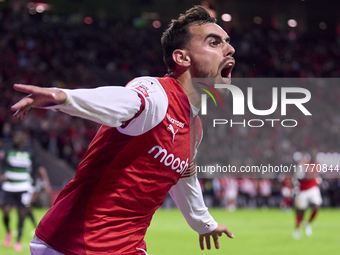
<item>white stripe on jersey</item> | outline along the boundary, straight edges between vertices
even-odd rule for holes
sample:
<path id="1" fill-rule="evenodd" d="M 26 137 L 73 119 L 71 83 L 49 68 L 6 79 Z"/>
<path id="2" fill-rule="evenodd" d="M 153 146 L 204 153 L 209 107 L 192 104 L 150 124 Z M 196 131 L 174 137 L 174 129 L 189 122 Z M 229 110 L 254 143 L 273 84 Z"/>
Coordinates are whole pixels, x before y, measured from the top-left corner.
<path id="1" fill-rule="evenodd" d="M 31 178 L 30 174 L 27 172 L 14 172 L 7 170 L 4 175 L 7 178 L 11 180 L 18 181 L 30 180 Z"/>
<path id="2" fill-rule="evenodd" d="M 27 168 L 31 167 L 32 162 L 30 158 L 22 158 L 9 156 L 7 159 L 8 164 L 12 167 L 23 168 Z"/>
<path id="3" fill-rule="evenodd" d="M 4 182 L 2 186 L 3 191 L 12 192 L 23 192 L 30 191 L 32 188 L 31 182 L 29 181 L 25 182 L 20 182 L 16 183 L 8 182 Z"/>
<path id="4" fill-rule="evenodd" d="M 144 249 L 140 248 L 136 248 L 136 250 L 138 250 L 143 251 L 145 255 L 147 255 L 147 253 Z"/>
<path id="5" fill-rule="evenodd" d="M 181 176 L 181 178 L 184 178 L 192 176 L 196 174 L 196 162 L 192 161 L 190 165 L 186 170 Z"/>

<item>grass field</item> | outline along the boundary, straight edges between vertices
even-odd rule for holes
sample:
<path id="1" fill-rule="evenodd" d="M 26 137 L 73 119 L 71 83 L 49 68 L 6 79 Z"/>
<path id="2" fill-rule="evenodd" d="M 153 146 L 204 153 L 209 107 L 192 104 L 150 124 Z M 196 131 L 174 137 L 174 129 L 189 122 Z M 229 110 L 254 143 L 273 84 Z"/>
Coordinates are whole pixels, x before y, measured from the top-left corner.
<path id="1" fill-rule="evenodd" d="M 286 213 L 277 209 L 263 210 L 258 209 L 238 210 L 232 213 L 221 209 L 210 209 L 211 213 L 217 221 L 228 226 L 235 236 L 233 240 L 223 236 L 220 240 L 220 249 L 216 251 L 214 247 L 210 250 L 201 251 L 198 242 L 198 234 L 191 230 L 178 210 L 174 209 L 167 210 L 161 209 L 155 215 L 148 231 L 145 239 L 147 243 L 149 255 L 192 255 L 220 254 L 255 255 L 284 255 L 289 254 L 324 255 L 329 254 L 331 255 L 340 254 L 340 209 L 322 209 L 313 226 L 313 236 L 308 238 L 302 233 L 300 240 L 293 240 L 292 235 L 294 223 L 294 216 L 292 212 Z M 30 221 L 26 220 L 22 243 L 24 250 L 20 254 L 29 254 L 28 246 L 33 234 L 33 227 Z M 19 254 L 11 248 L 4 248 L 3 243 L 5 232 L 3 225 L 1 223 L 0 232 L 0 255 L 8 255 Z M 42 217 L 46 210 L 36 208 L 34 212 L 38 220 Z M 11 225 L 16 226 L 16 214 L 13 214 Z"/>

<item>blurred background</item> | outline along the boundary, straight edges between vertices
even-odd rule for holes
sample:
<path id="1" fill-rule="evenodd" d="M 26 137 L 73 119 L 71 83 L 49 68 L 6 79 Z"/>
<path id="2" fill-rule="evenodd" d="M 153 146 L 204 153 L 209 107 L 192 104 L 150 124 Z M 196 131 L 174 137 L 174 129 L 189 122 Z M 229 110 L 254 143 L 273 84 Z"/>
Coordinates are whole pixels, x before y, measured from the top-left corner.
<path id="1" fill-rule="evenodd" d="M 122 86 L 138 75 L 162 76 L 167 72 L 162 60 L 160 38 L 170 20 L 195 4 L 200 4 L 206 7 L 231 37 L 231 43 L 235 50 L 236 65 L 233 71 L 233 77 L 244 78 L 266 77 L 275 78 L 287 77 L 336 78 L 340 77 L 340 2 L 329 0 L 318 1 L 300 0 L 269 1 L 265 0 L 219 0 L 203 1 L 181 0 L 114 0 L 67 0 L 34 1 L 22 0 L 0 0 L 0 150 L 4 151 L 12 143 L 13 131 L 20 127 L 27 135 L 27 145 L 32 147 L 39 161 L 47 170 L 52 189 L 49 200 L 40 201 L 39 205 L 48 207 L 58 193 L 74 175 L 76 167 L 100 125 L 94 123 L 49 111 L 33 110 L 24 121 L 12 119 L 11 105 L 24 96 L 12 90 L 13 83 L 33 84 L 39 86 L 67 88 L 87 88 L 108 85 Z M 315 152 L 340 153 L 340 112 L 340 87 L 330 90 L 327 86 L 321 85 L 313 89 L 313 94 L 320 98 L 317 109 L 324 112 L 322 119 L 315 120 L 323 127 L 322 135 L 314 122 L 306 122 L 298 137 L 288 132 L 280 140 L 286 148 L 285 160 L 294 162 L 293 153 L 308 148 Z M 225 160 L 226 164 L 232 160 L 245 164 L 269 157 L 272 164 L 280 165 L 284 159 L 275 154 L 275 147 L 279 143 L 274 138 L 247 130 L 230 130 L 224 139 L 231 145 Z M 241 207 L 256 207 L 261 206 L 280 207 L 283 199 L 282 188 L 287 185 L 292 189 L 291 184 L 285 184 L 284 178 L 269 179 L 270 192 L 265 206 L 261 195 L 259 179 L 252 179 L 246 191 L 241 191 L 241 178 L 236 185 L 241 195 L 236 203 Z M 215 179 L 203 177 L 201 182 L 207 204 L 211 206 L 225 206 L 222 192 L 228 184 L 223 178 Z M 340 207 L 340 178 L 323 179 L 321 186 L 325 207 Z M 205 132 L 205 139 L 209 139 L 209 132 Z M 170 200 L 164 206 L 173 206 Z"/>

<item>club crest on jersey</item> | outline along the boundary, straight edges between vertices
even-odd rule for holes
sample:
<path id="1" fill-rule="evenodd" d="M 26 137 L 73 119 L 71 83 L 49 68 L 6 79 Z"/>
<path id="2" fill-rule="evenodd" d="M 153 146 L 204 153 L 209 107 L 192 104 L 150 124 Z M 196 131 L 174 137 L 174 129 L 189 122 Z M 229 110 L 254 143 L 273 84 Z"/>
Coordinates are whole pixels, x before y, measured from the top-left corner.
<path id="1" fill-rule="evenodd" d="M 174 169 L 177 173 L 181 174 L 188 168 L 189 164 L 189 158 L 186 159 L 186 161 L 180 159 L 179 157 L 175 158 L 174 154 L 168 154 L 168 152 L 167 150 L 162 148 L 160 145 L 156 145 L 148 151 L 148 154 L 150 154 L 155 151 L 157 152 L 154 156 L 155 160 L 156 159 L 160 156 L 163 156 L 160 158 L 160 162 L 164 164 L 166 166 L 170 166 L 173 171 Z"/>
<path id="2" fill-rule="evenodd" d="M 144 95 L 144 97 L 149 97 L 149 94 L 157 91 L 154 90 L 154 89 L 149 86 L 145 85 L 146 84 L 143 84 L 147 82 L 142 83 L 144 82 L 139 82 L 134 85 L 130 87 L 138 91 Z M 151 85 L 153 85 L 153 82 L 150 82 Z"/>
<path id="3" fill-rule="evenodd" d="M 133 88 L 135 89 L 142 93 L 144 96 L 145 97 L 149 97 L 148 90 L 148 88 L 142 84 L 140 85 L 139 85 Z"/>

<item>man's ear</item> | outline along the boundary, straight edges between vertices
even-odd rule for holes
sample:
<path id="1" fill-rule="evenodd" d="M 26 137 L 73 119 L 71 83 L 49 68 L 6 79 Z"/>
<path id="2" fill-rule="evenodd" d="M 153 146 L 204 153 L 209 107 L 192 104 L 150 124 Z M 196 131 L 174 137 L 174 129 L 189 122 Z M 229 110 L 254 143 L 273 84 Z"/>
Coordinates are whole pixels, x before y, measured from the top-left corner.
<path id="1" fill-rule="evenodd" d="M 172 57 L 174 61 L 178 66 L 185 67 L 189 67 L 191 63 L 191 60 L 189 56 L 188 55 L 186 50 L 177 49 L 173 51 Z"/>

